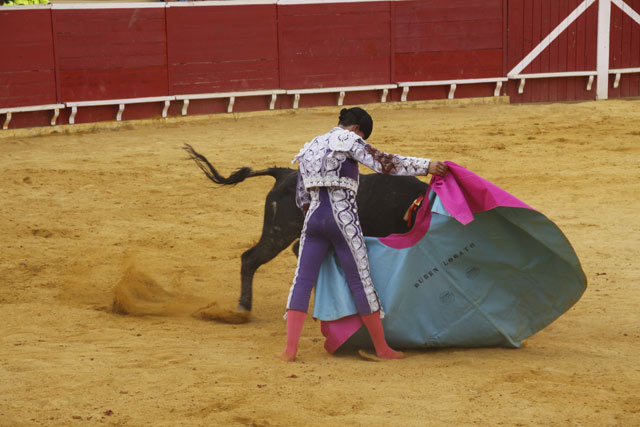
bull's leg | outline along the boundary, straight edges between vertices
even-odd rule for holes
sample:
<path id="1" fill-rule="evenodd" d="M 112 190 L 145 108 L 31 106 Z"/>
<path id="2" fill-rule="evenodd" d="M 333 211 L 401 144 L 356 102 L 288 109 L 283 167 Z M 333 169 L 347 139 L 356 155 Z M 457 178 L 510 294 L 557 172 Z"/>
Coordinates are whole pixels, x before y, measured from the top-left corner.
<path id="1" fill-rule="evenodd" d="M 263 235 L 257 244 L 242 254 L 241 275 L 241 295 L 239 301 L 238 310 L 243 311 L 250 311 L 252 308 L 252 282 L 255 273 L 260 266 L 268 262 L 274 258 L 282 251 L 288 247 L 298 236 L 289 236 L 282 234 L 269 233 L 269 235 Z"/>

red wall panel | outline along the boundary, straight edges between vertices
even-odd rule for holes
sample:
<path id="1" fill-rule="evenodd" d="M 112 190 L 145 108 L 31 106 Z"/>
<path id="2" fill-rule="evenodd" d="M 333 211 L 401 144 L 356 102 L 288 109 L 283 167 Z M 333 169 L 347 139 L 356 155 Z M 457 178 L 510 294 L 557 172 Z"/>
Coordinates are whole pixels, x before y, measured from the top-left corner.
<path id="1" fill-rule="evenodd" d="M 437 52 L 423 52 L 400 56 L 396 60 L 396 68 L 405 74 L 398 73 L 397 81 L 418 81 L 464 79 L 487 77 L 502 77 L 502 54 L 501 50 L 488 49 L 484 50 Z"/>
<path id="2" fill-rule="evenodd" d="M 184 94 L 221 92 L 279 88 L 276 4 L 265 5 L 205 6 L 171 7 L 167 9 L 167 28 L 170 94 Z"/>
<path id="3" fill-rule="evenodd" d="M 503 39 L 503 0 L 489 0 L 482 2 L 470 0 L 461 0 L 446 2 L 431 0 L 392 2 L 393 12 L 394 81 L 415 81 L 465 79 L 487 77 L 501 77 L 503 70 L 502 61 Z"/>
<path id="4" fill-rule="evenodd" d="M 296 89 L 383 84 L 398 82 L 503 77 L 584 0 L 411 0 L 281 5 L 173 5 L 169 7 L 0 9 L 0 38 L 12 41 L 0 46 L 0 108 L 76 101 L 282 88 Z M 597 1 L 521 72 L 530 73 L 596 70 Z M 545 102 L 595 99 L 595 85 L 587 92 L 587 77 L 528 79 L 523 94 L 517 94 L 519 81 L 511 80 L 505 87 L 513 102 Z M 614 68 L 640 68 L 640 26 L 614 5 L 612 9 L 610 67 Z M 610 98 L 640 96 L 640 74 L 624 74 L 617 89 L 610 86 Z M 113 120 L 118 106 L 81 107 L 75 121 Z M 162 103 L 127 105 L 124 120 L 160 115 Z M 225 112 L 227 99 L 193 100 L 189 114 Z M 50 112 L 16 113 L 10 127 L 49 124 Z M 449 86 L 411 88 L 409 100 L 446 98 Z M 494 84 L 458 85 L 455 98 L 493 95 Z M 268 96 L 237 98 L 234 112 L 268 109 Z M 336 105 L 337 94 L 303 94 L 299 106 Z M 380 101 L 380 90 L 346 93 L 345 105 Z M 275 108 L 292 108 L 292 96 L 280 96 Z M 629 5 L 640 13 L 640 0 L 626 0 Z M 180 114 L 180 103 L 173 102 L 170 115 Z M 63 110 L 58 123 L 65 123 L 70 112 Z M 399 89 L 389 94 L 389 99 L 399 101 Z"/>
<path id="5" fill-rule="evenodd" d="M 623 12 L 616 6 L 612 5 L 611 39 L 610 42 L 610 69 L 632 68 L 636 68 L 640 67 L 640 25 L 631 19 L 627 14 Z M 611 98 L 640 96 L 640 73 L 635 73 L 631 74 L 622 74 L 618 89 L 613 87 L 614 75 L 610 77 L 609 97 Z M 626 0 L 626 3 L 637 12 L 640 12 L 640 0 Z"/>
<path id="6" fill-rule="evenodd" d="M 37 10 L 4 10 L 0 9 L 0 39 L 2 43 L 0 47 L 0 107 L 15 107 L 19 106 L 52 104 L 56 103 L 56 89 L 53 41 L 51 27 L 51 9 Z"/>
<path id="7" fill-rule="evenodd" d="M 499 77 L 503 76 L 504 20 L 504 0 L 489 0 L 485 1 L 461 0 L 446 2 L 430 0 L 392 2 L 393 14 L 392 34 L 394 82 L 463 79 L 490 77 Z M 409 99 L 445 98 L 449 88 L 417 88 L 410 91 Z M 489 96 L 494 93 L 484 85 L 464 86 L 464 93 L 469 96 Z"/>
<path id="8" fill-rule="evenodd" d="M 506 63 L 507 73 L 511 70 L 577 7 L 581 4 L 583 0 L 509 0 L 508 5 L 508 49 Z M 573 71 L 596 71 L 597 3 L 593 4 L 520 73 L 527 74 Z M 523 94 L 518 94 L 519 80 L 510 80 L 507 91 L 512 103 L 569 101 L 595 99 L 595 82 L 590 92 L 586 90 L 588 77 L 570 77 L 572 78 L 528 79 Z"/>
<path id="9" fill-rule="evenodd" d="M 56 62 L 58 73 L 58 87 L 59 99 L 67 102 L 77 101 L 145 97 L 168 95 L 168 88 L 165 13 L 165 8 L 116 8 L 114 9 L 69 9 L 53 10 L 53 18 Z M 87 115 L 79 114 L 80 118 Z"/>
<path id="10" fill-rule="evenodd" d="M 359 2 L 353 3 L 311 4 L 299 5 L 278 5 L 279 62 L 280 60 L 280 84 L 283 89 L 314 88 L 382 84 L 391 83 L 390 66 L 390 2 Z M 303 102 L 311 97 L 302 96 Z"/>

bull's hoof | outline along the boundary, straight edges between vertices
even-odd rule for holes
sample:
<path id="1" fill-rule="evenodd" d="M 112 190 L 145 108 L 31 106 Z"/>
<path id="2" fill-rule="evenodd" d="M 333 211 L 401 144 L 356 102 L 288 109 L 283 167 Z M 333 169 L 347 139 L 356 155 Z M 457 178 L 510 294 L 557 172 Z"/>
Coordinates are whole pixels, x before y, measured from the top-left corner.
<path id="1" fill-rule="evenodd" d="M 250 311 L 234 311 L 229 308 L 219 307 L 217 303 L 213 302 L 207 306 L 200 309 L 193 313 L 192 316 L 203 320 L 214 321 L 231 324 L 238 324 L 250 322 Z"/>
<path id="2" fill-rule="evenodd" d="M 250 306 L 249 308 L 244 305 L 241 303 L 239 303 L 237 307 L 237 311 L 240 312 L 250 312 L 251 310 Z"/>

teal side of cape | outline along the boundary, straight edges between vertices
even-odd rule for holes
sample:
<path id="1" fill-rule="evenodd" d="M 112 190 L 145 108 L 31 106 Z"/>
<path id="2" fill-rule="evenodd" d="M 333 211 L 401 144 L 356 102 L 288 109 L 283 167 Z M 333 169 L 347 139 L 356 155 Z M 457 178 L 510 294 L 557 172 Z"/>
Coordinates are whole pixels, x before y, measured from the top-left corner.
<path id="1" fill-rule="evenodd" d="M 447 213 L 435 194 L 430 193 L 431 224 L 426 235 L 410 248 L 396 249 L 386 246 L 377 238 L 366 238 L 373 283 L 380 297 L 385 315 L 383 323 L 389 345 L 399 348 L 458 346 L 472 347 L 487 346 L 519 347 L 522 341 L 551 323 L 577 302 L 586 288 L 586 279 L 574 250 L 557 226 L 540 213 L 531 209 L 511 207 L 500 207 L 475 214 L 472 222 L 464 226 Z M 314 317 L 324 321 L 335 320 L 357 313 L 342 270 L 331 252 L 323 262 L 316 288 Z M 348 343 L 362 345 L 368 343 L 369 337 L 361 331 L 352 336 Z"/>

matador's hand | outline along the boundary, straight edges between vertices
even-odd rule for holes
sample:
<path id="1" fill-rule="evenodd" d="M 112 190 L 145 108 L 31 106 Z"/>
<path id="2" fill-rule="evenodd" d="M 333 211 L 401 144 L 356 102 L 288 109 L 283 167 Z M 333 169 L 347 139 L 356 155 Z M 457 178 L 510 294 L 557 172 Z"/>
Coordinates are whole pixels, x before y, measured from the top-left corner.
<path id="1" fill-rule="evenodd" d="M 439 161 L 431 161 L 429 165 L 428 172 L 431 174 L 444 177 L 448 174 L 449 170 L 448 166 L 443 162 Z"/>

